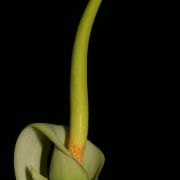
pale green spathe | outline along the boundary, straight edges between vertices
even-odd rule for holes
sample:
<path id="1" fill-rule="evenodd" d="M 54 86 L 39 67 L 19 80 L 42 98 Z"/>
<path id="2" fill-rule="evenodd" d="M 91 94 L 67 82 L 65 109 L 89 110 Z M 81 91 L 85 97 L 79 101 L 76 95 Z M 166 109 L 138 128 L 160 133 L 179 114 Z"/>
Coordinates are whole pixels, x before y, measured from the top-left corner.
<path id="1" fill-rule="evenodd" d="M 49 124 L 41 123 L 37 123 L 28 126 L 22 131 L 18 138 L 15 149 L 14 160 L 14 164 L 15 170 L 16 180 L 33 180 L 86 180 L 97 180 L 104 163 L 104 156 L 102 152 L 94 145 L 89 141 L 87 141 L 86 146 L 84 158 L 84 163 L 82 167 L 79 163 L 73 159 L 73 158 L 69 153 L 66 148 L 67 139 L 68 133 L 68 129 L 64 126 Z M 49 175 L 48 176 L 47 161 L 49 149 L 51 143 L 54 143 L 55 146 L 50 165 Z"/>

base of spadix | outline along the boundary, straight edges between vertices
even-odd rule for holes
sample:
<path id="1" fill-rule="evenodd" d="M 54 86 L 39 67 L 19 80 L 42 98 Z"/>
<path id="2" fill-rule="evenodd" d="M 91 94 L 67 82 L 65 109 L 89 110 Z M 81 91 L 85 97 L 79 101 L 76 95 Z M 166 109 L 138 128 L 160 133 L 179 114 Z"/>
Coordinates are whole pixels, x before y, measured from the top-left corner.
<path id="1" fill-rule="evenodd" d="M 80 165 L 83 165 L 84 149 L 83 147 L 79 147 L 75 144 L 69 144 L 68 146 L 68 150 L 69 152 Z"/>

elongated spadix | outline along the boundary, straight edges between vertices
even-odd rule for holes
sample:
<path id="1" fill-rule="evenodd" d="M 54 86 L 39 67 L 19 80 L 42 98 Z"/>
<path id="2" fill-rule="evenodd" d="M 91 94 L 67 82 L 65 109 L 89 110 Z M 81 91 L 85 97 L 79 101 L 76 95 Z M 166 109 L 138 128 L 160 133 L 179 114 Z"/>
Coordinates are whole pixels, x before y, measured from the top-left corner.
<path id="1" fill-rule="evenodd" d="M 71 105 L 70 124 L 70 132 L 68 150 L 80 164 L 82 164 L 85 145 L 87 137 L 88 131 L 88 101 L 87 78 L 87 56 L 89 40 L 90 34 L 95 17 L 102 0 L 90 0 L 85 10 L 78 27 L 76 36 L 74 44 L 72 57 L 71 78 L 70 101 Z"/>

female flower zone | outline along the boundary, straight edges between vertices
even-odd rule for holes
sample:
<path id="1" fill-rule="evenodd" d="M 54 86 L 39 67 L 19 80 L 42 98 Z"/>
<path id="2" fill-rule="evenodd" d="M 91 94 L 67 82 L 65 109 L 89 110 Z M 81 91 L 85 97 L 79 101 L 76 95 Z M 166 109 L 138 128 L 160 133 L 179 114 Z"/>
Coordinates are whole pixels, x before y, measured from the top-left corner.
<path id="1" fill-rule="evenodd" d="M 97 147 L 87 140 L 88 128 L 88 102 L 87 79 L 87 53 L 90 34 L 95 17 L 102 0 L 90 0 L 85 10 L 78 27 L 73 49 L 72 59 L 70 101 L 71 107 L 70 124 L 69 128 L 62 125 L 57 125 L 42 123 L 37 123 L 27 126 L 20 134 L 16 143 L 14 155 L 14 165 L 16 180 L 89 180 L 97 180 L 105 160 L 103 153 Z M 53 142 L 54 148 L 51 159 L 49 166 L 48 161 L 50 146 Z"/>

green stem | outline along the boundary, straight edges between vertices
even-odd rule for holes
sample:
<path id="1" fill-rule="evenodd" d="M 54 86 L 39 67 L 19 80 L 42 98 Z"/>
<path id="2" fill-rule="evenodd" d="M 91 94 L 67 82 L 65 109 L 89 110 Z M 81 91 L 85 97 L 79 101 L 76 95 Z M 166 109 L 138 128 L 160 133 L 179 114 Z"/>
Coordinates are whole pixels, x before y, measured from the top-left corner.
<path id="1" fill-rule="evenodd" d="M 70 124 L 70 135 L 69 144 L 74 144 L 81 148 L 85 147 L 86 138 L 87 140 L 88 128 L 88 101 L 87 78 L 87 56 L 89 40 L 90 35 L 93 23 L 99 7 L 101 3 L 102 0 L 90 0 L 85 10 L 78 27 L 76 36 L 74 44 L 72 57 L 71 78 L 70 101 L 71 105 Z"/>

